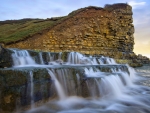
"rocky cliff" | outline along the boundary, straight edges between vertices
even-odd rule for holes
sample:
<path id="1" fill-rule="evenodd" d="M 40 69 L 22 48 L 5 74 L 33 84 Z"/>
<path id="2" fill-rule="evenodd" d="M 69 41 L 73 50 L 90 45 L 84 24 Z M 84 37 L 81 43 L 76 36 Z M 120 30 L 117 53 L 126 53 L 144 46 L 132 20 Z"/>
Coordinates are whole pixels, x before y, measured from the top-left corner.
<path id="1" fill-rule="evenodd" d="M 120 59 L 134 59 L 138 57 L 133 53 L 134 39 L 134 25 L 131 23 L 133 22 L 132 15 L 132 7 L 127 4 L 121 3 L 119 4 L 107 5 L 103 8 L 90 6 L 85 8 L 82 8 L 72 12 L 67 16 L 60 21 L 46 29 L 42 31 L 31 36 L 29 36 L 25 39 L 20 41 L 19 40 L 14 42 L 15 43 L 9 43 L 5 44 L 5 47 L 10 48 L 33 49 L 55 52 L 70 51 L 75 51 L 80 52 L 84 54 L 97 55 L 103 55 L 111 57 L 112 57 L 119 60 L 116 61 L 120 62 L 119 58 Z"/>
<path id="2" fill-rule="evenodd" d="M 75 51 L 80 52 L 86 54 L 103 54 L 108 55 L 113 57 L 117 55 L 121 52 L 132 52 L 133 48 L 134 40 L 133 35 L 134 31 L 134 27 L 132 23 L 132 7 L 126 4 L 116 4 L 114 5 L 107 5 L 103 8 L 95 7 L 88 7 L 81 9 L 80 9 L 69 14 L 68 18 L 64 20 L 60 23 L 54 26 L 50 29 L 41 33 L 42 34 L 35 35 L 23 41 L 18 42 L 13 44 L 6 45 L 6 47 L 16 47 L 24 49 L 37 49 L 49 51 L 53 52 L 68 51 Z"/>

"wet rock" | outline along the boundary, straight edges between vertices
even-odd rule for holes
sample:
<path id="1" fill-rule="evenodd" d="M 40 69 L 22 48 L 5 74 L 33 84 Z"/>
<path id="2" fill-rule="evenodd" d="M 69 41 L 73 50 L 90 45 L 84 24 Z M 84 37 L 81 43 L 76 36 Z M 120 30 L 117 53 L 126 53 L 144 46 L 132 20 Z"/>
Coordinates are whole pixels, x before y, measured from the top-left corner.
<path id="1" fill-rule="evenodd" d="M 26 106 L 31 104 L 31 83 L 30 72 L 34 73 L 33 74 L 33 83 L 35 86 L 33 92 L 34 98 L 34 102 L 36 102 L 43 99 L 46 99 L 53 96 L 54 94 L 54 88 L 51 88 L 51 86 L 52 82 L 49 74 L 48 74 L 46 69 L 34 69 L 28 68 L 18 69 L 8 68 L 6 69 L 0 69 L 0 110 L 1 108 L 4 113 L 12 113 L 12 111 L 17 110 L 15 109 L 19 106 L 21 107 Z"/>
<path id="2" fill-rule="evenodd" d="M 150 59 L 148 57 L 144 56 L 143 57 L 140 53 L 139 55 L 138 53 L 137 60 L 144 64 L 150 64 Z"/>
<path id="3" fill-rule="evenodd" d="M 5 68 L 14 66 L 13 65 L 13 61 L 11 57 L 12 51 L 8 49 L 3 48 L 0 44 L 0 68 Z"/>
<path id="4" fill-rule="evenodd" d="M 46 68 L 31 68 L 25 67 L 27 68 L 14 68 L 0 69 L 0 109 L 1 109 L 6 112 L 6 111 L 10 112 L 16 110 L 17 106 L 21 106 L 19 107 L 21 108 L 25 106 L 31 106 L 31 82 L 33 83 L 33 97 L 34 102 L 37 102 L 41 100 L 45 100 L 49 98 L 54 98 L 59 97 L 56 95 L 58 95 L 55 88 L 54 79 L 51 78 L 51 74 L 49 74 Z M 61 66 L 57 68 L 50 68 L 60 82 L 66 86 L 68 95 L 76 95 L 84 97 L 90 97 L 91 95 L 89 92 L 89 87 L 88 89 L 87 82 L 92 87 L 90 88 L 94 87 L 95 89 L 99 88 L 96 86 L 95 88 L 95 78 L 93 77 L 88 77 L 85 72 L 84 70 L 86 66 L 74 67 L 66 66 L 65 68 L 63 65 L 59 65 Z M 92 66 L 94 70 L 98 69 L 103 72 L 108 73 L 109 76 L 112 71 L 110 70 L 113 69 L 119 68 L 120 70 L 128 72 L 127 66 L 123 65 L 107 65 L 99 66 L 101 65 L 97 66 Z M 33 81 L 31 81 L 31 75 L 32 73 L 33 75 Z M 98 92 L 94 92 L 96 93 L 98 97 L 100 96 Z M 64 79 L 61 78 L 66 78 L 65 82 L 64 84 Z M 90 68 L 91 66 L 87 66 L 87 68 Z"/>

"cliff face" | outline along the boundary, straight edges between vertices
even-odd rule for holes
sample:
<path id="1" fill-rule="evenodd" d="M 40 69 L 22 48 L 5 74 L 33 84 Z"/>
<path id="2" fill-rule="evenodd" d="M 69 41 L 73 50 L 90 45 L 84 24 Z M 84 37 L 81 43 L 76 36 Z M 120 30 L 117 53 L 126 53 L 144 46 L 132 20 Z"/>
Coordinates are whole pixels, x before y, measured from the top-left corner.
<path id="1" fill-rule="evenodd" d="M 18 42 L 5 45 L 5 47 L 13 48 L 30 49 L 35 49 L 49 51 L 53 52 L 70 51 L 75 51 L 80 52 L 84 54 L 98 55 L 99 54 L 106 55 L 114 58 L 121 59 L 127 56 L 123 55 L 128 53 L 127 57 L 132 57 L 136 56 L 131 52 L 133 51 L 134 39 L 133 35 L 134 31 L 134 27 L 132 23 L 132 7 L 126 4 L 115 4 L 113 5 L 107 5 L 103 8 L 95 7 L 90 6 L 73 12 L 68 15 L 68 18 L 65 19 L 51 28 L 47 30 L 43 31 L 39 34 L 34 35 L 30 37 L 23 41 Z"/>

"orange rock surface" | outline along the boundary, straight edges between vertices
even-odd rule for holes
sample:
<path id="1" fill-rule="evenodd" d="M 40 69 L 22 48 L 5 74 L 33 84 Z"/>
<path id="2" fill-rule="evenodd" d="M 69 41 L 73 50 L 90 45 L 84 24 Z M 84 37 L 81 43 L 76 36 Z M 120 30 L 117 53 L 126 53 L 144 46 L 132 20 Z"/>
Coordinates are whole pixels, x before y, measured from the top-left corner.
<path id="1" fill-rule="evenodd" d="M 98 55 L 100 54 L 109 56 L 115 58 L 123 58 L 124 54 L 124 53 L 131 54 L 133 54 L 129 56 L 134 56 L 133 50 L 134 40 L 133 33 L 134 35 L 134 27 L 132 23 L 132 7 L 127 4 L 115 4 L 111 5 L 106 5 L 104 8 L 96 7 L 91 6 L 74 11 L 67 16 L 69 17 L 65 19 L 58 24 L 46 30 L 42 31 L 41 32 L 40 34 L 36 34 L 30 37 L 29 37 L 25 40 L 5 45 L 5 47 L 11 48 L 32 49 L 55 52 L 70 51 L 75 51 L 80 52 L 84 54 Z"/>

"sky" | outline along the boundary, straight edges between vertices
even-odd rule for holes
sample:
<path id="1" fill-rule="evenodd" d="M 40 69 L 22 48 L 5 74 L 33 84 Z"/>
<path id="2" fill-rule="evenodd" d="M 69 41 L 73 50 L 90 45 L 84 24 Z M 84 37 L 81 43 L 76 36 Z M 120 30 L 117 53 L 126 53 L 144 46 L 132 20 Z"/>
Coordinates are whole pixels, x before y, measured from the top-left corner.
<path id="1" fill-rule="evenodd" d="M 26 18 L 49 18 L 53 17 L 64 16 L 71 12 L 72 11 L 81 8 L 89 6 L 93 6 L 104 7 L 105 4 L 122 3 L 127 3 L 131 5 L 133 9 L 133 23 L 135 28 L 134 39 L 135 40 L 134 51 L 137 54 L 141 54 L 149 57 L 150 58 L 150 13 L 150 0 L 1 0 L 0 3 L 0 21 L 6 20 L 10 20 Z"/>

